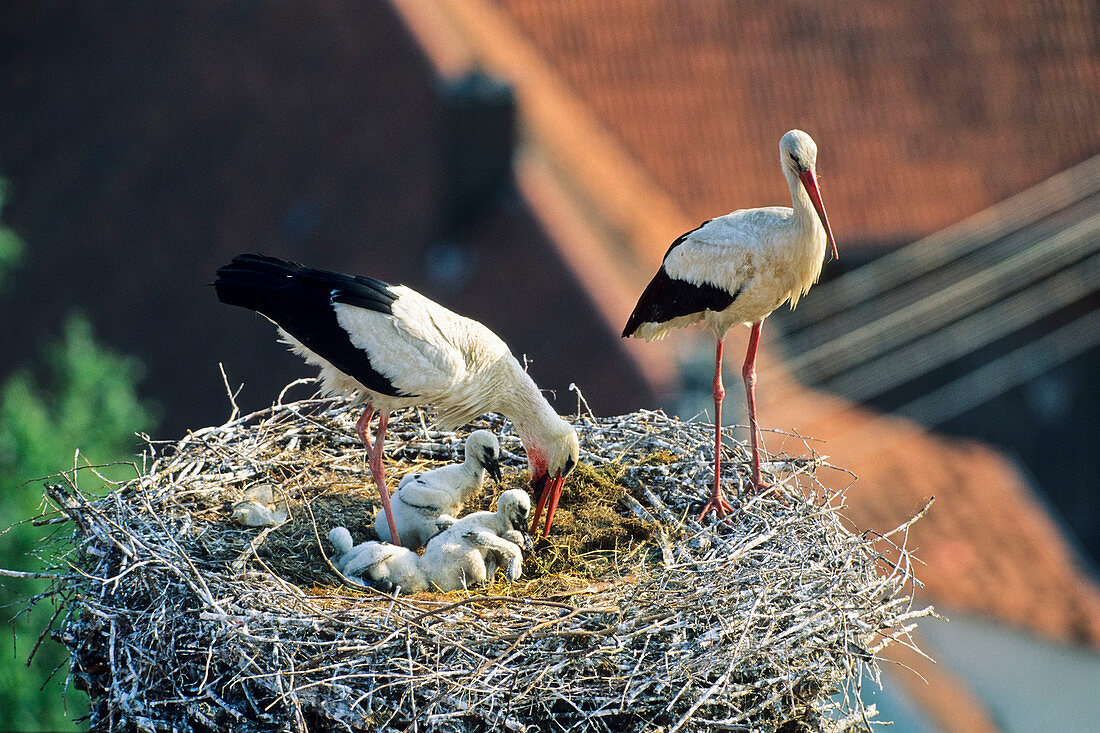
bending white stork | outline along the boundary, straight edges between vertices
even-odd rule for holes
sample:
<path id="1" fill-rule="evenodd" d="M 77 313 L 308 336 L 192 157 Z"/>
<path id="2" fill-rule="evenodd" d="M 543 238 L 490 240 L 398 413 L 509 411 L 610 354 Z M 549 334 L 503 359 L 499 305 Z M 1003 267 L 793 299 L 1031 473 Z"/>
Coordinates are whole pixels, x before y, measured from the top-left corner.
<path id="1" fill-rule="evenodd" d="M 720 518 L 733 508 L 725 501 L 720 486 L 721 404 L 725 393 L 721 375 L 723 338 L 730 327 L 740 322 L 751 327 L 747 354 L 742 370 L 750 422 L 753 463 L 752 487 L 761 489 L 759 434 L 755 406 L 755 362 L 762 320 L 788 300 L 792 309 L 819 277 L 827 243 L 837 259 L 836 246 L 819 193 L 816 178 L 817 145 L 801 130 L 790 130 L 780 140 L 780 163 L 791 193 L 793 208 L 771 207 L 740 210 L 711 220 L 675 240 L 665 255 L 661 268 L 644 290 L 621 336 L 637 336 L 649 340 L 664 337 L 670 330 L 703 321 L 717 339 L 713 395 L 715 406 L 715 457 L 713 493 L 699 517 L 700 521 L 713 508 Z"/>
<path id="2" fill-rule="evenodd" d="M 499 412 L 512 421 L 527 451 L 532 487 L 540 493 L 539 506 L 551 501 L 545 533 L 566 477 L 578 462 L 579 448 L 576 431 L 555 412 L 501 339 L 479 322 L 460 316 L 405 286 L 388 284 L 376 279 L 320 270 L 262 255 L 244 254 L 218 270 L 215 286 L 220 301 L 257 311 L 278 325 L 282 340 L 309 363 L 319 367 L 323 386 L 328 393 L 354 397 L 366 406 L 355 427 L 369 454 L 371 471 L 378 487 L 394 544 L 400 544 L 382 466 L 382 448 L 390 411 L 401 407 L 432 405 L 439 428 L 453 429 L 488 411 Z M 376 408 L 380 414 L 373 446 L 366 429 Z"/>

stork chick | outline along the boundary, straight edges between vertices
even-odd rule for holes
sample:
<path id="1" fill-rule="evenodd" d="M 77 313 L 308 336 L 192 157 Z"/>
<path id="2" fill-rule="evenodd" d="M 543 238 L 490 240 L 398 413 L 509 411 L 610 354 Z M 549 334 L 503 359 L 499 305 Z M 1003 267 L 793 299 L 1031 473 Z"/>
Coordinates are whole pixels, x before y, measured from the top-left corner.
<path id="1" fill-rule="evenodd" d="M 529 543 L 526 529 L 531 507 L 530 496 L 523 490 L 513 489 L 500 494 L 495 512 L 481 511 L 467 515 L 430 540 L 420 563 L 420 567 L 430 584 L 442 591 L 458 590 L 490 580 L 499 566 L 505 566 L 508 581 L 516 581 L 522 574 L 522 548 Z"/>
<path id="2" fill-rule="evenodd" d="M 547 531 L 565 479 L 578 461 L 579 445 L 575 429 L 557 415 L 504 342 L 483 324 L 456 314 L 407 287 L 370 278 L 320 270 L 262 255 L 242 254 L 218 270 L 215 288 L 220 301 L 257 311 L 278 325 L 282 340 L 309 363 L 319 367 L 322 384 L 328 393 L 352 397 L 366 406 L 355 428 L 368 452 L 372 472 L 389 519 L 394 518 L 382 462 L 383 442 L 391 410 L 428 404 L 435 408 L 435 421 L 442 430 L 451 430 L 488 411 L 500 412 L 514 424 L 527 452 L 532 486 L 550 507 L 544 535 Z M 376 408 L 380 416 L 373 444 L 366 431 Z M 395 524 L 388 523 L 389 536 L 400 545 L 400 536 Z"/>
<path id="3" fill-rule="evenodd" d="M 409 549 L 391 544 L 374 541 L 369 541 L 354 545 L 349 531 L 344 527 L 334 527 L 327 536 L 337 551 L 332 564 L 347 578 L 389 593 L 398 589 L 407 593 L 416 593 L 428 590 L 428 581 L 419 566 L 419 556 Z"/>
<path id="4" fill-rule="evenodd" d="M 477 430 L 470 434 L 465 443 L 464 463 L 448 465 L 428 471 L 406 474 L 392 498 L 393 519 L 404 547 L 417 550 L 439 531 L 441 522 L 446 526 L 454 523 L 464 504 L 478 492 L 483 484 L 486 473 L 499 482 L 501 475 L 499 462 L 500 446 L 496 436 L 488 430 Z M 382 541 L 391 541 L 388 517 L 384 507 L 375 516 L 374 529 Z"/>
<path id="5" fill-rule="evenodd" d="M 724 336 L 733 325 L 740 323 L 751 327 L 746 358 L 742 369 L 750 424 L 753 465 L 752 484 L 755 490 L 763 488 L 760 466 L 759 433 L 755 406 L 756 356 L 763 319 L 786 301 L 793 308 L 819 278 L 827 243 L 836 259 L 836 246 L 819 192 L 816 177 L 817 146 L 808 134 L 799 130 L 790 130 L 780 139 L 780 163 L 791 193 L 793 208 L 771 207 L 739 210 L 711 220 L 673 241 L 659 270 L 644 290 L 622 333 L 623 337 L 637 336 L 649 340 L 660 338 L 673 329 L 703 321 L 717 339 L 713 393 L 715 408 L 715 453 L 713 493 L 700 514 L 700 521 L 713 508 L 720 518 L 733 509 L 725 500 L 720 486 L 721 406 L 725 392 L 722 380 L 722 351 Z"/>

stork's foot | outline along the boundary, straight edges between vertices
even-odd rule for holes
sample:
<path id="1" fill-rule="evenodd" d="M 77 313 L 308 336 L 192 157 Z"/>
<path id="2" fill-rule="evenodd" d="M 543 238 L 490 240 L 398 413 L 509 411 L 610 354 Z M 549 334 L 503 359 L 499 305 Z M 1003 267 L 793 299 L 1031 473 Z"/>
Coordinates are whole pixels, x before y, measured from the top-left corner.
<path id="1" fill-rule="evenodd" d="M 789 500 L 783 491 L 778 486 L 761 481 L 757 482 L 748 481 L 745 485 L 744 490 L 746 496 L 764 496 L 770 493 L 784 506 L 788 507 L 791 505 Z"/>
<path id="2" fill-rule="evenodd" d="M 697 520 L 699 523 L 713 510 L 719 519 L 723 519 L 734 512 L 734 507 L 727 502 L 722 494 L 721 489 L 717 489 L 708 501 L 704 506 Z"/>

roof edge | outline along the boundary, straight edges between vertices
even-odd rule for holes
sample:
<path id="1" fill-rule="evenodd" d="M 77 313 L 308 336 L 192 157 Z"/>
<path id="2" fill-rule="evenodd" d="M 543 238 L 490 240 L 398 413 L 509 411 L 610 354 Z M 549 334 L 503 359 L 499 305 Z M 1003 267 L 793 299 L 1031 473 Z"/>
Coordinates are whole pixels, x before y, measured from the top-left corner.
<path id="1" fill-rule="evenodd" d="M 438 73 L 450 79 L 479 66 L 509 82 L 517 94 L 522 138 L 514 163 L 517 184 L 552 243 L 592 299 L 608 330 L 616 335 L 655 264 L 647 261 L 649 248 L 665 249 L 667 239 L 690 227 L 687 218 L 600 125 L 507 18 L 489 4 L 478 0 L 389 0 Z M 672 394 L 680 379 L 672 344 L 646 345 L 626 339 L 621 348 L 657 396 Z"/>
<path id="2" fill-rule="evenodd" d="M 654 251 L 663 251 L 669 241 L 693 226 L 691 218 L 644 170 L 560 77 L 512 20 L 486 0 L 436 0 L 422 4 L 432 6 L 432 13 L 450 25 L 450 32 L 463 39 L 474 63 L 511 82 L 517 94 L 525 144 L 539 148 L 574 182 L 591 212 L 616 233 L 633 259 L 645 262 L 645 271 L 654 263 L 646 262 Z M 393 0 L 400 10 L 413 0 Z M 636 276 L 640 286 L 645 275 L 639 270 Z M 629 270 L 638 270 L 637 262 L 631 262 Z"/>
<path id="3" fill-rule="evenodd" d="M 543 156 L 529 150 L 516 160 L 517 184 L 527 200 L 531 202 L 534 213 L 563 258 L 568 262 L 573 275 L 580 280 L 583 289 L 592 299 L 609 331 L 617 335 L 635 303 L 637 289 L 634 282 L 614 260 L 608 247 L 601 245 L 602 236 L 578 208 Z M 668 342 L 645 343 L 635 339 L 623 339 L 620 344 L 627 357 L 638 367 L 647 382 L 659 396 L 668 396 L 678 385 L 680 377 L 673 345 Z"/>

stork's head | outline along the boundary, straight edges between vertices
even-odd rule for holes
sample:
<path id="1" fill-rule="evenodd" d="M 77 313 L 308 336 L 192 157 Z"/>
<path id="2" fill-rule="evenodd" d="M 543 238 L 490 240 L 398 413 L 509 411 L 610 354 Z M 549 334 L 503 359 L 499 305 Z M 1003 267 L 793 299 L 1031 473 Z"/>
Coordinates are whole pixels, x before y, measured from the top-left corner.
<path id="1" fill-rule="evenodd" d="M 465 444 L 465 455 L 467 460 L 481 466 L 493 479 L 498 481 L 501 479 L 500 458 L 500 448 L 498 439 L 493 433 L 487 430 L 477 430 L 469 435 Z"/>
<path id="2" fill-rule="evenodd" d="M 786 133 L 780 140 L 780 157 L 783 168 L 790 171 L 798 178 L 808 195 L 825 231 L 827 242 L 831 248 L 834 259 L 839 259 L 835 242 L 821 198 L 817 184 L 816 174 L 817 146 L 811 137 L 803 131 L 795 129 Z"/>
<path id="3" fill-rule="evenodd" d="M 528 458 L 531 475 L 531 486 L 540 498 L 548 491 L 550 495 L 559 494 L 568 474 L 576 467 L 579 457 L 579 444 L 576 432 L 565 420 L 558 419 L 551 422 L 550 428 L 537 445 L 529 445 L 528 450 Z"/>

